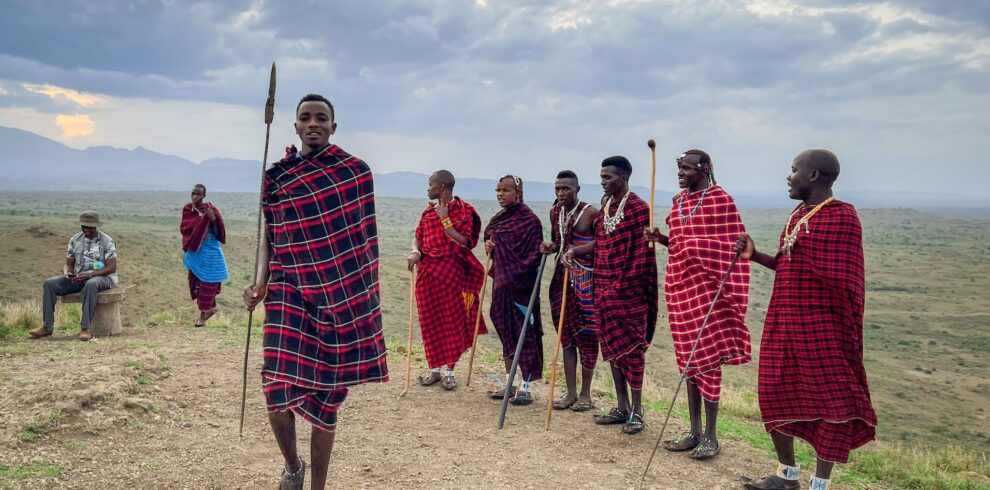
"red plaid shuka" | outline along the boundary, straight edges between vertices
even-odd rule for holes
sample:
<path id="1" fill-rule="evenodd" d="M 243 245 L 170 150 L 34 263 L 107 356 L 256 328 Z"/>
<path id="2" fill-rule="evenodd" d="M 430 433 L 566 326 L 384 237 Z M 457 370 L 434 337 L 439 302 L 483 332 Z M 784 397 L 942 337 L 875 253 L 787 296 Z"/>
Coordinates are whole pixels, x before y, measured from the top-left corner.
<path id="1" fill-rule="evenodd" d="M 385 344 L 383 339 L 380 306 L 378 264 L 379 257 L 372 175 L 369 165 L 334 145 L 306 157 L 299 156 L 293 147 L 288 148 L 286 157 L 266 171 L 263 186 L 263 206 L 269 244 L 269 279 L 265 307 L 263 375 L 268 379 L 311 390 L 330 391 L 361 383 L 388 381 Z"/>
<path id="2" fill-rule="evenodd" d="M 789 256 L 778 252 L 774 285 L 762 336 L 759 366 L 759 401 L 762 419 L 768 431 L 775 430 L 804 439 L 812 445 L 822 460 L 846 463 L 850 451 L 874 439 L 877 419 L 872 406 L 863 359 L 863 318 L 865 306 L 865 276 L 861 226 L 854 206 L 840 201 L 833 201 L 811 218 L 807 230 L 803 228 Z M 795 211 L 781 236 L 782 247 L 784 234 L 812 208 L 801 204 Z"/>
<path id="3" fill-rule="evenodd" d="M 427 362 L 430 368 L 454 364 L 472 345 L 474 325 L 479 305 L 478 296 L 484 280 L 484 268 L 471 251 L 478 243 L 481 227 L 481 219 L 473 207 L 456 196 L 448 207 L 449 217 L 457 231 L 469 241 L 464 247 L 448 237 L 432 203 L 424 210 L 415 232 L 421 255 L 416 278 L 416 295 L 419 319 Z M 488 333 L 483 320 L 478 334 Z"/>
<path id="4" fill-rule="evenodd" d="M 561 334 L 561 344 L 564 349 L 574 346 L 578 348 L 582 367 L 593 370 L 597 363 L 598 355 L 597 318 L 594 311 L 593 299 L 587 307 L 581 303 L 578 290 L 574 286 L 576 271 L 571 271 L 571 284 L 567 284 L 568 292 L 565 320 Z M 583 210 L 590 205 L 582 201 L 576 204 L 577 209 L 573 218 L 565 224 L 564 243 L 557 243 L 558 249 L 557 259 L 549 289 L 552 317 L 555 328 L 559 323 L 564 286 L 563 281 L 565 268 L 559 261 L 562 254 L 576 244 L 573 228 Z M 555 204 L 550 210 L 551 238 L 555 243 L 560 241 L 561 234 L 559 219 L 561 212 L 566 212 L 561 205 Z M 591 262 L 592 254 L 581 259 Z M 592 237 L 585 237 L 589 242 Z"/>
<path id="5" fill-rule="evenodd" d="M 493 278 L 490 316 L 503 347 L 503 357 L 509 359 L 514 356 L 524 316 L 533 288 L 540 286 L 535 283 L 542 255 L 539 250 L 543 237 L 541 221 L 529 207 L 522 203 L 517 203 L 503 209 L 492 218 L 484 231 L 485 240 L 492 239 L 495 245 L 490 273 Z M 543 360 L 542 330 L 539 296 L 537 296 L 524 341 L 519 365 L 524 381 L 534 381 L 542 378 Z"/>
<path id="6" fill-rule="evenodd" d="M 191 299 L 197 301 L 197 306 L 200 311 L 206 311 L 210 310 L 216 306 L 216 297 L 221 291 L 222 287 L 222 283 L 217 282 L 211 283 L 201 281 L 192 271 L 188 271 L 188 275 L 187 279 L 190 292 Z"/>
<path id="7" fill-rule="evenodd" d="M 348 394 L 348 388 L 342 388 L 331 390 L 316 390 L 303 388 L 288 382 L 273 380 L 267 376 L 263 376 L 263 389 L 266 399 L 267 408 L 269 412 L 276 412 L 291 411 L 322 431 L 335 432 L 337 417 L 337 412 Z"/>
<path id="8" fill-rule="evenodd" d="M 179 231 L 182 235 L 182 248 L 184 252 L 194 252 L 198 250 L 206 236 L 208 230 L 212 225 L 215 238 L 222 244 L 225 244 L 225 225 L 219 209 L 211 203 L 205 203 L 197 210 L 192 203 L 188 203 L 183 208 Z M 216 220 L 212 223 L 204 213 L 209 208 L 213 209 Z"/>
<path id="9" fill-rule="evenodd" d="M 705 190 L 689 193 L 686 189 L 676 198 L 666 221 L 669 228 L 669 254 L 665 279 L 665 294 L 673 343 L 679 369 L 696 385 L 705 399 L 719 402 L 721 386 L 721 364 L 739 365 L 751 361 L 750 335 L 745 323 L 748 298 L 750 267 L 749 262 L 737 262 L 709 319 L 690 365 L 686 365 L 701 326 L 734 255 L 734 244 L 746 230 L 733 200 L 720 186 L 714 185 Z"/>
<path id="10" fill-rule="evenodd" d="M 599 335 L 602 357 L 621 370 L 634 390 L 642 389 L 643 370 L 645 366 L 644 356 L 654 334 L 658 310 L 658 284 L 655 251 L 649 248 L 642 231 L 649 225 L 649 206 L 634 193 L 630 193 L 625 207 L 624 218 L 611 234 L 605 232 L 603 224 L 605 209 L 600 212 L 595 224 L 594 291 L 595 303 L 599 316 Z M 609 214 L 614 215 L 621 199 L 613 199 Z"/>

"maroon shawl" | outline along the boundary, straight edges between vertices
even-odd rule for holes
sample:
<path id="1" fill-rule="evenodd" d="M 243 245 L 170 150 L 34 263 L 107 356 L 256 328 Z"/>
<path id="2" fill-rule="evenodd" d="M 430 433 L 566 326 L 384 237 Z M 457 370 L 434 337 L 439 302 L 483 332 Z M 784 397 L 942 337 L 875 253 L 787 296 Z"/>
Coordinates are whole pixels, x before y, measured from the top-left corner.
<path id="1" fill-rule="evenodd" d="M 188 203 L 183 209 L 180 225 L 180 231 L 182 235 L 182 248 L 184 252 L 193 252 L 198 251 L 207 234 L 207 230 L 212 226 L 214 235 L 221 244 L 225 244 L 226 237 L 224 221 L 219 209 L 211 203 L 203 203 L 200 208 L 196 209 L 193 203 Z M 216 219 L 212 224 L 204 212 L 209 208 L 213 208 Z"/>

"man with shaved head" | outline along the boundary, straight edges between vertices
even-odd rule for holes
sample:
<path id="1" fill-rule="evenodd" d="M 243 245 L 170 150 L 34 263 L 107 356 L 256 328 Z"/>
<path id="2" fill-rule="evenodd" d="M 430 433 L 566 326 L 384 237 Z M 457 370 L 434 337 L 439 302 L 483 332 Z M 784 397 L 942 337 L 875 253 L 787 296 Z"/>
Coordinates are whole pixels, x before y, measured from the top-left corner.
<path id="1" fill-rule="evenodd" d="M 418 378 L 421 386 L 430 386 L 439 382 L 445 390 L 453 390 L 456 386 L 454 368 L 461 355 L 472 346 L 473 328 L 479 305 L 479 293 L 484 280 L 484 269 L 471 250 L 478 244 L 482 223 L 479 215 L 472 206 L 453 194 L 455 179 L 453 174 L 445 169 L 431 174 L 428 182 L 427 195 L 431 201 L 424 210 L 415 232 L 412 251 L 406 259 L 410 272 L 418 266 L 415 289 L 424 348 L 430 372 Z M 482 324 L 479 333 L 487 333 Z"/>
<path id="2" fill-rule="evenodd" d="M 877 419 L 872 406 L 863 359 L 863 320 L 865 300 L 865 277 L 861 226 L 854 206 L 833 198 L 832 185 L 839 174 L 839 161 L 832 152 L 825 150 L 806 150 L 794 159 L 787 180 L 791 198 L 801 201 L 789 218 L 781 235 L 778 248 L 773 255 L 757 251 L 751 238 L 745 234 L 737 240 L 736 249 L 742 259 L 751 260 L 775 271 L 775 280 L 762 336 L 759 365 L 759 401 L 762 420 L 771 436 L 778 458 L 776 473 L 757 480 L 742 478 L 746 489 L 799 489 L 799 469 L 794 456 L 794 436 L 806 441 L 816 450 L 817 466 L 809 488 L 813 490 L 829 490 L 833 463 L 846 463 L 850 452 L 875 438 Z"/>

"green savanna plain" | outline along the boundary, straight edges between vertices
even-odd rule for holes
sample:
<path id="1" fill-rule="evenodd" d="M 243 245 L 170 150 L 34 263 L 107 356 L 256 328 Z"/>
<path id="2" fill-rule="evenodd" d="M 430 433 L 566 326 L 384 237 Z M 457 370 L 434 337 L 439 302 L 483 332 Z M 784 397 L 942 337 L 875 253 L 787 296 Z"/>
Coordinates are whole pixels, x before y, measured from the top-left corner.
<path id="1" fill-rule="evenodd" d="M 880 419 L 877 442 L 854 454 L 851 464 L 840 470 L 839 482 L 897 488 L 990 488 L 990 424 L 986 423 L 990 402 L 990 293 L 990 217 L 978 213 L 962 217 L 903 209 L 862 209 L 860 214 L 864 229 L 868 299 L 864 329 L 866 366 L 875 407 Z M 124 306 L 125 324 L 144 324 L 157 318 L 175 318 L 192 323 L 195 313 L 187 293 L 178 229 L 179 213 L 189 194 L 180 192 L 51 192 L 33 193 L 5 192 L 0 197 L 0 303 L 11 304 L 39 298 L 42 280 L 59 273 L 68 235 L 78 229 L 73 222 L 82 208 L 99 210 L 105 223 L 102 229 L 116 238 L 122 283 L 140 285 Z M 384 323 L 390 346 L 405 344 L 409 275 L 404 266 L 412 234 L 426 201 L 413 199 L 378 198 L 377 205 L 380 238 Z M 207 197 L 222 209 L 228 228 L 227 256 L 232 278 L 217 301 L 228 317 L 245 322 L 239 292 L 251 281 L 255 243 L 256 195 L 248 193 L 212 193 Z M 755 393 L 757 362 L 726 369 L 720 432 L 770 450 L 769 439 L 762 433 Z M 661 319 L 648 362 L 646 395 L 654 409 L 664 409 L 678 380 L 662 300 Z M 744 209 L 742 217 L 761 250 L 773 250 L 789 209 Z M 758 345 L 773 280 L 772 272 L 753 266 L 748 323 L 753 335 L 754 359 L 758 359 Z M 549 360 L 553 339 L 547 302 L 543 301 L 546 351 Z M 498 210 L 495 201 L 474 202 L 485 221 Z M 547 202 L 530 203 L 544 221 L 544 236 L 549 235 Z M 601 391 L 610 389 L 607 369 L 600 364 L 595 378 Z M 490 353 L 497 351 L 497 339 L 491 334 L 479 342 Z M 803 445 L 799 455 L 805 465 L 812 464 L 810 449 Z M 667 253 L 658 248 L 661 282 Z M 669 208 L 657 206 L 657 222 L 662 224 Z M 550 274 L 549 265 L 543 283 L 545 299 Z M 674 413 L 687 414 L 680 402 Z M 400 354 L 391 361 L 398 366 Z"/>

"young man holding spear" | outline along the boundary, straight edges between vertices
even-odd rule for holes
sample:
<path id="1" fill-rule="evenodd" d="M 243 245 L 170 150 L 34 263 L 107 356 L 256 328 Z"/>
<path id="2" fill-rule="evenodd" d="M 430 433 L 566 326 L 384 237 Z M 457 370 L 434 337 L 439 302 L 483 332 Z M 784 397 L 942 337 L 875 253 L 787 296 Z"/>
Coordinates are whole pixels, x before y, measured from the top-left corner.
<path id="1" fill-rule="evenodd" d="M 850 452 L 875 438 L 877 418 L 872 406 L 863 359 L 863 319 L 865 303 L 865 273 L 861 226 L 854 206 L 833 198 L 832 187 L 841 167 L 836 156 L 828 150 L 807 150 L 794 158 L 788 180 L 790 198 L 801 201 L 785 224 L 778 247 L 773 255 L 757 251 L 749 235 L 740 236 L 735 248 L 741 259 L 754 261 L 776 272 L 761 342 L 758 387 L 761 418 L 771 436 L 778 458 L 776 472 L 758 480 L 743 478 L 744 488 L 760 490 L 788 490 L 800 488 L 799 472 L 794 453 L 794 436 L 805 440 L 816 450 L 817 466 L 810 484 L 811 490 L 829 490 L 833 463 L 846 463 Z"/>
<path id="2" fill-rule="evenodd" d="M 669 236 L 662 234 L 656 227 L 646 230 L 647 239 L 667 247 L 669 254 L 665 278 L 665 294 L 674 349 L 679 369 L 686 380 L 691 428 L 677 439 L 665 442 L 664 447 L 670 451 L 689 451 L 692 458 L 702 460 L 715 456 L 721 449 L 716 436 L 716 424 L 722 380 L 721 365 L 741 365 L 751 360 L 750 335 L 745 323 L 750 269 L 748 263 L 737 263 L 728 279 L 724 277 L 726 269 L 733 259 L 736 240 L 746 231 L 732 197 L 716 184 L 712 160 L 705 151 L 689 150 L 676 159 L 678 183 L 683 190 L 674 196 L 672 208 L 666 220 Z M 702 432 L 701 413 L 702 403 L 705 409 L 706 425 Z M 712 309 L 705 330 L 701 331 L 708 309 Z M 724 278 L 724 287 L 716 299 L 716 294 Z"/>
<path id="3" fill-rule="evenodd" d="M 447 170 L 439 170 L 429 177 L 427 195 L 432 202 L 424 209 L 413 240 L 413 250 L 406 259 L 410 272 L 418 266 L 415 289 L 424 349 L 430 372 L 418 379 L 421 386 L 430 386 L 439 382 L 445 390 L 455 390 L 454 366 L 464 352 L 472 347 L 474 325 L 480 303 L 479 295 L 484 279 L 484 268 L 471 251 L 478 243 L 482 225 L 480 216 L 470 204 L 453 195 L 455 176 Z M 487 333 L 482 320 L 478 333 Z"/>
<path id="4" fill-rule="evenodd" d="M 334 439 L 337 411 L 348 394 L 348 387 L 363 383 L 388 381 L 386 351 L 382 331 L 378 266 L 378 244 L 372 174 L 367 164 L 328 141 L 336 129 L 333 106 L 326 98 L 312 93 L 302 98 L 296 109 L 295 129 L 302 143 L 301 151 L 290 145 L 286 157 L 265 172 L 262 194 L 264 217 L 256 284 L 245 289 L 244 302 L 250 311 L 263 299 L 265 303 L 263 386 L 269 413 L 269 420 L 285 461 L 281 489 L 302 489 L 306 466 L 296 451 L 295 415 L 313 425 L 311 445 L 312 474 L 311 489 L 324 488 Z"/>
<path id="5" fill-rule="evenodd" d="M 570 409 L 577 412 L 592 410 L 594 406 L 590 393 L 591 384 L 599 353 L 598 334 L 598 319 L 593 300 L 592 254 L 577 256 L 570 265 L 558 261 L 551 280 L 549 292 L 554 325 L 558 325 L 563 314 L 563 323 L 559 335 L 564 354 L 564 368 L 567 392 L 562 398 L 553 402 L 553 408 L 557 410 Z M 560 258 L 570 247 L 591 244 L 594 238 L 594 223 L 598 214 L 597 208 L 578 199 L 580 187 L 577 175 L 573 171 L 565 170 L 559 173 L 555 181 L 556 200 L 550 211 L 551 241 L 541 244 L 541 251 L 547 254 L 556 252 Z M 579 357 L 582 370 L 581 392 L 578 396 L 576 374 Z M 565 268 L 571 268 L 570 280 L 565 283 Z M 566 304 L 562 305 L 563 291 L 568 288 Z"/>
<path id="6" fill-rule="evenodd" d="M 624 156 L 613 156 L 603 160 L 600 175 L 604 192 L 602 209 L 595 223 L 595 241 L 591 244 L 571 248 L 565 255 L 564 260 L 571 264 L 575 257 L 587 254 L 594 250 L 594 300 L 599 316 L 599 337 L 603 359 L 609 360 L 617 397 L 617 407 L 594 417 L 595 423 L 601 425 L 623 424 L 622 433 L 637 434 L 646 427 L 641 399 L 645 366 L 645 354 L 654 334 L 658 310 L 658 285 L 655 251 L 649 247 L 642 233 L 649 223 L 649 205 L 629 189 L 628 179 L 632 171 L 631 163 Z"/>

